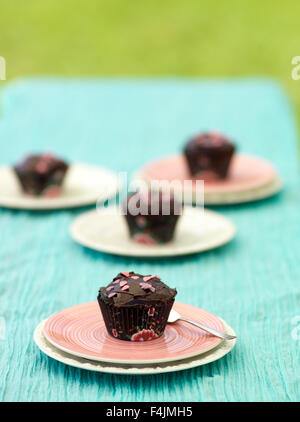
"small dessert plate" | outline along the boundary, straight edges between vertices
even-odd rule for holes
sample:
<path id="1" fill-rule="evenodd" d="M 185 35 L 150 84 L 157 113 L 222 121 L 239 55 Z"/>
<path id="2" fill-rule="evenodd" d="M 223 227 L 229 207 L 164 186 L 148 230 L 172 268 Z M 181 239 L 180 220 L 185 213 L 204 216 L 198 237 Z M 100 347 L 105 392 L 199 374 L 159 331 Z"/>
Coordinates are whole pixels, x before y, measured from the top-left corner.
<path id="1" fill-rule="evenodd" d="M 65 352 L 57 348 L 47 340 L 43 333 L 44 327 L 46 320 L 43 320 L 36 328 L 34 332 L 34 340 L 40 350 L 48 356 L 64 364 L 82 369 L 99 372 L 126 375 L 148 375 L 165 373 L 185 370 L 204 365 L 220 359 L 231 351 L 236 344 L 236 340 L 222 341 L 219 345 L 207 352 L 193 357 L 169 362 L 140 364 L 120 364 L 106 362 L 89 360 L 84 358 L 81 358 Z M 220 318 L 224 326 L 226 333 L 231 335 L 235 335 L 234 330 L 224 321 Z"/>
<path id="2" fill-rule="evenodd" d="M 97 302 L 89 302 L 66 309 L 51 316 L 45 323 L 43 332 L 48 342 L 57 348 L 74 356 L 95 361 L 106 362 L 117 364 L 149 364 L 175 361 L 193 357 L 208 352 L 220 344 L 223 340 L 207 333 L 196 327 L 183 321 L 179 321 L 174 324 L 167 324 L 164 334 L 160 338 L 149 341 L 130 342 L 116 339 L 108 334 Z M 220 318 L 198 307 L 175 302 L 174 309 L 182 315 L 224 333 L 226 328 Z"/>
<path id="3" fill-rule="evenodd" d="M 62 192 L 60 196 L 52 198 L 42 197 L 32 197 L 23 193 L 12 168 L 8 167 L 0 167 L 0 206 L 15 209 L 40 210 L 62 209 L 85 206 L 96 203 L 98 200 L 101 202 L 116 195 L 120 187 L 117 176 L 114 172 L 104 168 L 83 164 L 76 163 L 71 165 L 66 175 L 62 188 Z"/>
<path id="4" fill-rule="evenodd" d="M 236 154 L 232 159 L 232 161 L 229 172 L 229 177 L 223 180 L 215 180 L 205 181 L 204 186 L 204 196 L 205 204 L 214 205 L 230 204 L 257 200 L 271 196 L 279 192 L 282 187 L 282 183 L 274 167 L 267 161 L 257 157 L 239 154 Z M 169 181 L 176 180 L 183 182 L 191 179 L 185 158 L 182 154 L 157 160 L 143 167 L 135 176 L 136 179 L 140 178 L 148 182 L 152 180 L 165 180 Z"/>
<path id="5" fill-rule="evenodd" d="M 219 247 L 230 241 L 234 237 L 236 230 L 232 222 L 218 213 L 197 207 L 185 206 L 183 213 L 178 221 L 175 231 L 174 239 L 168 243 L 156 245 L 149 245 L 139 244 L 133 241 L 129 236 L 124 215 L 121 215 L 117 207 L 104 208 L 86 212 L 75 219 L 71 225 L 70 230 L 71 235 L 74 240 L 82 245 L 98 251 L 119 255 L 141 257 L 163 257 L 190 254 L 200 252 Z"/>

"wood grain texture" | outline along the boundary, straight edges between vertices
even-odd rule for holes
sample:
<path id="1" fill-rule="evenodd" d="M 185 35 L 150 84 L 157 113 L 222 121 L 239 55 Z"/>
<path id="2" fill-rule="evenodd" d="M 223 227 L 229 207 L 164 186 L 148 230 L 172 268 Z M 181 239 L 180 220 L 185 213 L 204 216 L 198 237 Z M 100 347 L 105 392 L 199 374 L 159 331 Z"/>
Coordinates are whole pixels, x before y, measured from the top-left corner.
<path id="1" fill-rule="evenodd" d="M 294 401 L 299 400 L 299 340 L 292 339 L 292 318 L 300 314 L 300 276 L 299 271 L 300 249 L 299 201 L 300 197 L 296 144 L 296 133 L 292 110 L 281 88 L 272 81 L 255 79 L 231 81 L 164 80 L 73 80 L 39 79 L 18 81 L 7 86 L 2 93 L 2 117 L 0 121 L 1 161 L 5 164 L 13 163 L 29 151 L 51 150 L 72 160 L 104 165 L 116 170 L 133 172 L 148 160 L 179 151 L 188 136 L 200 130 L 216 128 L 233 135 L 241 152 L 259 155 L 272 161 L 277 167 L 285 182 L 285 189 L 282 194 L 264 201 L 239 206 L 219 207 L 218 211 L 231 218 L 238 227 L 237 239 L 222 248 L 202 254 L 172 259 L 140 259 L 116 257 L 99 253 L 83 248 L 72 241 L 68 232 L 69 223 L 85 209 L 53 212 L 33 212 L 0 209 L 0 316 L 6 321 L 6 340 L 0 340 L 0 401 L 9 401 Z M 237 347 L 221 360 L 203 367 L 177 373 L 143 377 L 110 375 L 90 372 L 65 366 L 43 355 L 35 345 L 32 338 L 34 328 L 43 319 L 65 307 L 95 299 L 100 286 L 109 282 L 115 274 L 123 270 L 157 274 L 171 286 L 177 286 L 179 301 L 202 307 L 223 317 L 238 333 Z"/>

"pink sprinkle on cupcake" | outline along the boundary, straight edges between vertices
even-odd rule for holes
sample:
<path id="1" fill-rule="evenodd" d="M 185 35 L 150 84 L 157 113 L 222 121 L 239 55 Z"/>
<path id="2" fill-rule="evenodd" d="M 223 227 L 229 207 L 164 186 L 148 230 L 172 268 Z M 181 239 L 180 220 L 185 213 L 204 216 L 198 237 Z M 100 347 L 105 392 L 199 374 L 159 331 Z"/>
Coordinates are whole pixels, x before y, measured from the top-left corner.
<path id="1" fill-rule="evenodd" d="M 148 283 L 140 282 L 142 283 L 139 283 L 141 288 L 144 289 L 148 289 L 152 286 Z"/>
<path id="2" fill-rule="evenodd" d="M 143 280 L 146 282 L 154 278 L 156 278 L 156 276 L 155 275 L 151 275 L 149 276 L 143 277 Z"/>
<path id="3" fill-rule="evenodd" d="M 40 173 L 46 173 L 48 169 L 48 167 L 47 163 L 41 161 L 37 164 L 36 169 L 36 171 Z"/>
<path id="4" fill-rule="evenodd" d="M 144 290 L 145 290 L 149 289 L 150 291 L 155 292 L 155 289 L 151 284 L 147 283 L 142 283 L 144 282 L 140 283 L 140 287 Z"/>

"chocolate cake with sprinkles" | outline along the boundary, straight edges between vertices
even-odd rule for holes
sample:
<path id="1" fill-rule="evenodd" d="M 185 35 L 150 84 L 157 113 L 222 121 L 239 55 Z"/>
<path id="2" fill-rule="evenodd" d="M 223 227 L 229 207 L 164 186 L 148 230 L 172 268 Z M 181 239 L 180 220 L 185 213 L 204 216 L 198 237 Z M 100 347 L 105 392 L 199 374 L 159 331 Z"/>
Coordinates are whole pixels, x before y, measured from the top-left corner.
<path id="1" fill-rule="evenodd" d="M 162 282 L 159 276 L 153 275 L 148 275 L 144 276 L 131 271 L 131 272 L 124 271 L 118 274 L 107 287 L 101 287 L 97 298 L 100 307 L 107 331 L 113 337 L 121 340 L 132 341 L 146 341 L 159 338 L 163 333 L 172 307 L 177 293 L 176 289 L 172 289 Z"/>
<path id="2" fill-rule="evenodd" d="M 43 154 L 41 155 L 30 155 L 14 167 L 14 170 L 17 177 L 24 192 L 25 193 L 32 196 L 42 196 L 53 197 L 58 196 L 61 192 L 61 187 L 68 168 L 68 164 L 56 157 L 50 154 Z"/>
<path id="3" fill-rule="evenodd" d="M 184 149 L 184 152 L 190 172 L 193 177 L 201 177 L 204 179 L 225 179 L 228 175 L 231 160 L 235 150 L 235 147 L 231 141 L 223 135 L 213 132 L 209 133 L 204 133 L 196 136 L 189 140 Z"/>
<path id="4" fill-rule="evenodd" d="M 129 195 L 124 205 L 126 222 L 129 230 L 129 234 L 133 241 L 141 244 L 152 245 L 166 243 L 173 239 L 176 226 L 182 210 L 182 203 L 174 199 L 173 195 L 159 191 L 149 191 L 147 192 L 139 192 Z"/>

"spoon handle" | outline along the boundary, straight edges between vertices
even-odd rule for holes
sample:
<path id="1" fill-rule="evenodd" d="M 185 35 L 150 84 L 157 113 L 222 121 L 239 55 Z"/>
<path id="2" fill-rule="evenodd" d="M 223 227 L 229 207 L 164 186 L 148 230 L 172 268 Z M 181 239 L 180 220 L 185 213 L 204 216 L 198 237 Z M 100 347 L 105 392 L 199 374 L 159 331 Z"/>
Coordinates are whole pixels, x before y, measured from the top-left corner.
<path id="1" fill-rule="evenodd" d="M 205 326 L 200 323 L 194 321 L 181 317 L 180 316 L 180 320 L 182 320 L 191 324 L 192 324 L 205 331 L 212 334 L 217 337 L 227 340 L 231 340 L 236 338 L 236 336 L 229 335 L 225 333 L 220 332 L 211 328 Z"/>

